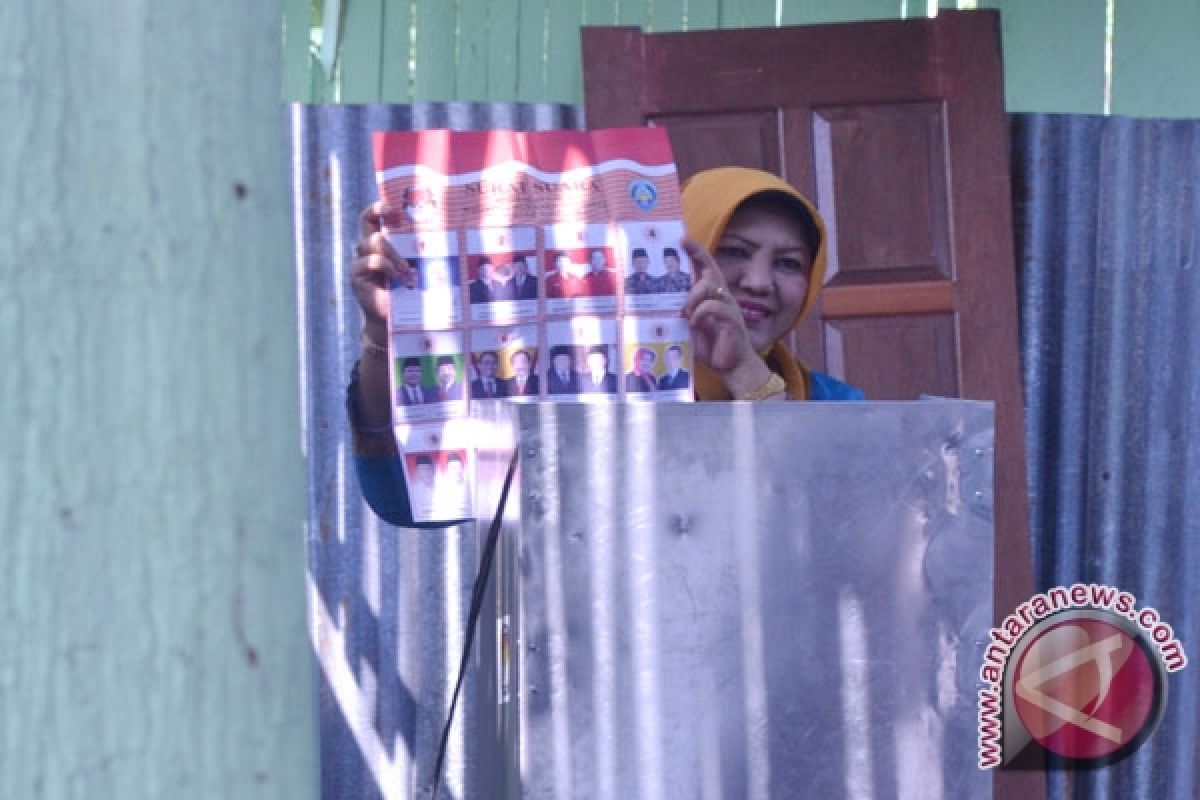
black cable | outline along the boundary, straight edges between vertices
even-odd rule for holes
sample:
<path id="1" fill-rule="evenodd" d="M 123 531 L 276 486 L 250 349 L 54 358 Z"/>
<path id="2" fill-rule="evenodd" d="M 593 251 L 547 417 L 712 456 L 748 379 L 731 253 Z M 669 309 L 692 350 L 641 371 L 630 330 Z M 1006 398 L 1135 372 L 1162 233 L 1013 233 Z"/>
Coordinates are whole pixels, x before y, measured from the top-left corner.
<path id="1" fill-rule="evenodd" d="M 459 670 L 446 722 L 442 734 L 433 771 L 431 787 L 431 800 L 437 799 L 449 736 L 472 647 L 491 567 L 506 504 L 518 460 L 518 452 L 514 450 L 506 475 L 496 511 L 490 527 L 473 587 Z"/>

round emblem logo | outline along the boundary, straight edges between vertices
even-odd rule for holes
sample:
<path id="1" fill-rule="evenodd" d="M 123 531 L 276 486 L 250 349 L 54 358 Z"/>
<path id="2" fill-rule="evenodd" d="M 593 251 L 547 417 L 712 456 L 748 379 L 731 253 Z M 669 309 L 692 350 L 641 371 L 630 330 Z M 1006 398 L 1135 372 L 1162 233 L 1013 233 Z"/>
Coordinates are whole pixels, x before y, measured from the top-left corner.
<path id="1" fill-rule="evenodd" d="M 1162 712 L 1163 686 L 1156 659 L 1142 637 L 1107 619 L 1079 618 L 1065 613 L 1066 620 L 1037 632 L 1018 662 L 1013 677 L 1015 709 L 1024 728 L 1042 747 L 1061 756 L 1083 762 L 1111 762 L 1132 751 L 1151 734 Z"/>
<path id="2" fill-rule="evenodd" d="M 648 180 L 639 178 L 631 182 L 629 186 L 629 193 L 635 205 L 644 212 L 648 212 L 654 209 L 657 204 L 658 193 L 654 184 Z"/>

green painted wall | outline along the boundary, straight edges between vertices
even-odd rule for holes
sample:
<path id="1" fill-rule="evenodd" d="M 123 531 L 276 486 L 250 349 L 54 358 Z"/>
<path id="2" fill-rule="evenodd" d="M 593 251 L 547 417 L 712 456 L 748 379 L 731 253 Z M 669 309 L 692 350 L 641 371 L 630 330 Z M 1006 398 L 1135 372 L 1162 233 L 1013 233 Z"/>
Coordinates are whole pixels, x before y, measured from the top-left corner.
<path id="1" fill-rule="evenodd" d="M 280 3 L 48 0 L 42 3 L 7 3 L 0 15 L 0 108 L 5 109 L 0 158 L 0 338 L 6 360 L 0 374 L 0 516 L 0 798 L 120 799 L 309 798 L 317 795 L 314 663 L 306 636 L 303 531 L 305 487 L 299 444 L 295 303 L 284 126 L 280 110 Z"/>
<path id="2" fill-rule="evenodd" d="M 404 102 L 435 100 L 500 100 L 582 102 L 578 32 L 580 25 L 637 24 L 649 32 L 818 23 L 923 16 L 929 11 L 928 0 L 702 0 L 354 0 L 345 0 L 338 61 L 329 76 L 308 51 L 313 8 L 334 0 L 286 0 L 286 97 L 305 102 Z M 1007 104 L 1010 111 L 1103 113 L 1105 100 L 1106 20 L 1109 0 L 980 0 L 974 5 L 1001 10 L 1005 53 Z M 1200 26 L 1200 6 L 1193 0 L 1113 0 L 1112 113 L 1148 116 L 1200 116 L 1200 50 L 1193 41 Z M 973 5 L 965 0 L 939 0 L 942 8 Z"/>

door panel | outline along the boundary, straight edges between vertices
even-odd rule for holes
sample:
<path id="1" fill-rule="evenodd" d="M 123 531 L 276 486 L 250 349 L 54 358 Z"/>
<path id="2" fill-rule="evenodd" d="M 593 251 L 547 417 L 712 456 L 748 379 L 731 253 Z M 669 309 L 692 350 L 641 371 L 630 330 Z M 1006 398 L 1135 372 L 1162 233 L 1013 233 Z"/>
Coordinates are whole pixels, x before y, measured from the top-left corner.
<path id="1" fill-rule="evenodd" d="M 830 367 L 839 369 L 850 382 L 862 388 L 869 398 L 885 393 L 957 397 L 960 390 L 955 380 L 956 338 L 953 314 L 944 313 L 882 316 L 861 316 L 827 320 L 825 333 L 826 351 Z"/>
<path id="2" fill-rule="evenodd" d="M 778 173 L 781 167 L 778 113 L 773 110 L 766 111 L 683 116 L 659 115 L 648 118 L 653 124 L 667 128 L 678 168 L 683 175 L 690 175 L 715 166 L 732 165 L 757 166 Z"/>
<path id="3" fill-rule="evenodd" d="M 815 109 L 813 113 L 814 143 L 813 156 L 817 173 L 817 200 L 823 214 L 834 221 L 836 235 L 831 236 L 830 285 L 880 282 L 888 278 L 874 273 L 927 268 L 930 279 L 951 279 L 946 163 L 941 105 L 934 102 Z"/>

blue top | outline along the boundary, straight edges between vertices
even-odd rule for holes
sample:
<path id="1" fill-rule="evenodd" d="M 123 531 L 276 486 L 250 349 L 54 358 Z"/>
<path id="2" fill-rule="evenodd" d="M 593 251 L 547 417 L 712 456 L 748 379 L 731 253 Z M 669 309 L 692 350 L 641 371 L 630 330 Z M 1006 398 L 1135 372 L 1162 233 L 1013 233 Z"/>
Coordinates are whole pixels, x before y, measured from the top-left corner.
<path id="1" fill-rule="evenodd" d="M 380 518 L 391 525 L 414 528 L 446 528 L 459 522 L 414 522 L 403 470 L 402 460 L 398 455 L 384 456 L 355 454 L 355 465 L 362 494 L 367 503 Z M 811 378 L 811 400 L 820 402 L 865 401 L 865 396 L 861 390 L 824 373 L 813 371 L 809 373 Z"/>
<path id="2" fill-rule="evenodd" d="M 814 371 L 810 371 L 811 385 L 811 401 L 865 401 L 865 396 L 861 390 L 824 373 Z"/>

